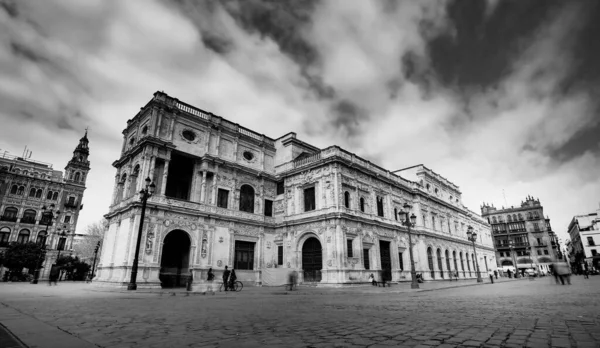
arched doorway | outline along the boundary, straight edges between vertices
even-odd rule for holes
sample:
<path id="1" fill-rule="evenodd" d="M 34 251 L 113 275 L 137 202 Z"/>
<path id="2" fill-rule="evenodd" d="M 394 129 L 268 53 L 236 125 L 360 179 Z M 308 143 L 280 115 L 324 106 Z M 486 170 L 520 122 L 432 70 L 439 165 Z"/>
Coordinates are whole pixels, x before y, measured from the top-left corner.
<path id="1" fill-rule="evenodd" d="M 304 282 L 317 282 L 321 281 L 322 259 L 322 248 L 321 244 L 317 238 L 311 237 L 304 242 L 302 249 L 302 265 L 304 280 Z"/>
<path id="2" fill-rule="evenodd" d="M 164 240 L 162 252 L 160 273 L 159 278 L 163 288 L 180 287 L 185 287 L 189 276 L 189 264 L 190 248 L 191 242 L 189 237 L 186 232 L 179 230 L 174 230 L 167 234 Z"/>

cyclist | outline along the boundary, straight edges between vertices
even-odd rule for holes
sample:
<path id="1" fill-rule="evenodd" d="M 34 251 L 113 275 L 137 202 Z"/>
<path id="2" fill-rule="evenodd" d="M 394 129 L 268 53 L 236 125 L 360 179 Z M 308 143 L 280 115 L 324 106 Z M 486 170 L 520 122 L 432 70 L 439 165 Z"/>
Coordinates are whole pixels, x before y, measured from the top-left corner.
<path id="1" fill-rule="evenodd" d="M 231 272 L 229 276 L 229 286 L 230 290 L 234 291 L 235 290 L 234 285 L 237 278 L 234 269 L 231 269 Z"/>

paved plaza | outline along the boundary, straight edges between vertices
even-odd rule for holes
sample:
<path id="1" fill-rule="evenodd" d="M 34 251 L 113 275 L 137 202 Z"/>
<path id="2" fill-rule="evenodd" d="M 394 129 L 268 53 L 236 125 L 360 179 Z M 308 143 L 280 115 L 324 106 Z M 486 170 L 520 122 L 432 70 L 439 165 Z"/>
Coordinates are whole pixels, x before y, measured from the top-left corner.
<path id="1" fill-rule="evenodd" d="M 242 292 L 205 295 L 194 293 L 189 296 L 183 290 L 130 292 L 110 290 L 83 283 L 61 283 L 55 287 L 17 283 L 0 283 L 0 323 L 29 347 L 327 347 L 382 347 L 391 346 L 414 347 L 600 347 L 600 303 L 598 296 L 600 276 L 587 278 L 574 277 L 571 286 L 556 285 L 553 278 L 503 281 L 495 284 L 467 282 L 424 283 L 420 291 L 411 290 L 409 284 L 396 285 L 389 288 L 360 287 L 331 289 L 300 287 L 299 291 L 287 292 L 280 288 L 245 288 Z"/>

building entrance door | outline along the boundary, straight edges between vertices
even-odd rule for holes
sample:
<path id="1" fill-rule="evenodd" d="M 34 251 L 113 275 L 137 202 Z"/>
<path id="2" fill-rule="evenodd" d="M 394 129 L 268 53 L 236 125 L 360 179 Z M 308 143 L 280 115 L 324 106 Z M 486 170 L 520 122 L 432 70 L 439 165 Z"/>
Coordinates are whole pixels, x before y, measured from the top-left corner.
<path id="1" fill-rule="evenodd" d="M 391 262 L 390 242 L 384 241 L 379 241 L 380 251 L 381 264 L 382 274 L 382 280 L 387 282 L 392 280 L 391 269 L 392 269 Z"/>
<path id="2" fill-rule="evenodd" d="M 186 286 L 189 275 L 189 264 L 190 240 L 186 232 L 179 230 L 174 230 L 165 237 L 163 245 L 159 278 L 163 288 L 184 287 Z"/>
<path id="3" fill-rule="evenodd" d="M 317 238 L 312 237 L 306 240 L 303 245 L 302 250 L 302 265 L 304 280 L 304 282 L 317 282 L 321 281 L 322 259 L 322 249 L 321 244 Z"/>

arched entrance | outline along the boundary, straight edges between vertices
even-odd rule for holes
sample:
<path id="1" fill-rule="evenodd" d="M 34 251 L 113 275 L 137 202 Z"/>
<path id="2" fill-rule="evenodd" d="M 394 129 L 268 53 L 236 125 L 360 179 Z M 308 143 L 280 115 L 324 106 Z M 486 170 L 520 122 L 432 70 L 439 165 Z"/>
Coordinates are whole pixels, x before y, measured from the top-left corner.
<path id="1" fill-rule="evenodd" d="M 304 282 L 317 282 L 321 281 L 322 259 L 322 248 L 321 244 L 317 238 L 311 237 L 304 242 L 302 249 L 302 265 L 304 280 Z"/>
<path id="2" fill-rule="evenodd" d="M 181 287 L 185 287 L 189 276 L 190 250 L 191 241 L 187 233 L 180 230 L 175 230 L 168 233 L 164 240 L 162 252 L 160 273 L 159 276 L 162 288 Z"/>

